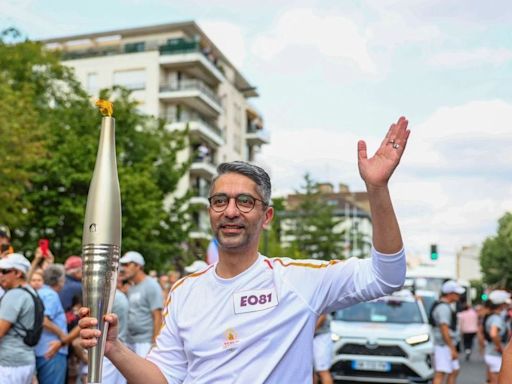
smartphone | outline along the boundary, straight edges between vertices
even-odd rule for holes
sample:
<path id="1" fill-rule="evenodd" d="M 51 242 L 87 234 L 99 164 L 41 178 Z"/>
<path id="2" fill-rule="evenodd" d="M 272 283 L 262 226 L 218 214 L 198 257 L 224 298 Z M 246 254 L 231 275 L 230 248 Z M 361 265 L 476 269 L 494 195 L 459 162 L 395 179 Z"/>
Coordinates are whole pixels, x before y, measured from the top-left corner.
<path id="1" fill-rule="evenodd" d="M 40 239 L 39 242 L 39 246 L 41 250 L 43 257 L 45 257 L 45 258 L 49 256 L 49 240 L 47 239 Z"/>

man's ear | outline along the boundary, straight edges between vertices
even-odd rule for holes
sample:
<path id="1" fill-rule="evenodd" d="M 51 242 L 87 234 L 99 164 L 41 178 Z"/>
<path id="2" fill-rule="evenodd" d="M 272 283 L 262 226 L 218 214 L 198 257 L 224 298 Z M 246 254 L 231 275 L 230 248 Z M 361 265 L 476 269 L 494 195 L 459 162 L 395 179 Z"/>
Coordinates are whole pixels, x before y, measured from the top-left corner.
<path id="1" fill-rule="evenodd" d="M 265 230 L 269 228 L 272 220 L 274 216 L 274 211 L 273 207 L 270 207 L 266 208 L 266 209 L 264 221 L 262 226 Z"/>

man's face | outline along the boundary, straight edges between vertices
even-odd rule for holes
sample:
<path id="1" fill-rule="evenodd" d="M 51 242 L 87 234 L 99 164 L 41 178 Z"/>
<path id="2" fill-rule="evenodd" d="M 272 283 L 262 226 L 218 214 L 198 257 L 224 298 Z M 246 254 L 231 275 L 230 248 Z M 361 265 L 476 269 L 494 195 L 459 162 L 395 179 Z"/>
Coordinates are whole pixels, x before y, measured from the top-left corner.
<path id="1" fill-rule="evenodd" d="M 17 280 L 21 277 L 22 273 L 20 271 L 13 269 L 0 269 L 0 286 L 6 290 L 14 288 L 15 286 L 19 285 L 19 281 Z"/>
<path id="2" fill-rule="evenodd" d="M 216 212 L 210 207 L 209 212 L 212 229 L 219 243 L 220 249 L 236 251 L 242 251 L 253 246 L 257 248 L 260 234 L 264 226 L 269 224 L 273 216 L 273 208 L 264 206 L 261 201 L 256 201 L 254 208 L 250 212 L 244 213 L 236 206 L 234 197 L 243 194 L 249 195 L 257 199 L 261 200 L 262 198 L 257 191 L 256 187 L 256 183 L 247 177 L 236 173 L 228 173 L 219 177 L 215 182 L 211 195 L 224 194 L 230 198 L 227 206 L 225 210 L 221 212 Z"/>
<path id="3" fill-rule="evenodd" d="M 128 262 L 130 263 L 122 264 L 123 274 L 123 278 L 130 281 L 133 280 L 134 276 L 136 275 L 140 268 L 141 267 L 137 264 L 132 262 Z"/>

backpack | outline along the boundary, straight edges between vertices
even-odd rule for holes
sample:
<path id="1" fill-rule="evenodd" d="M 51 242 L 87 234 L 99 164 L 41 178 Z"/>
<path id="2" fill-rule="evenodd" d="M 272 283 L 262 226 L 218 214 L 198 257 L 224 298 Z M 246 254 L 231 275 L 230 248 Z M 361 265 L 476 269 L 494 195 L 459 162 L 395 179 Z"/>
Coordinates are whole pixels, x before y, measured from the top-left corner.
<path id="1" fill-rule="evenodd" d="M 486 341 L 490 343 L 492 342 L 492 339 L 489 332 L 487 330 L 487 320 L 494 314 L 492 313 L 485 315 L 483 321 L 483 334 Z M 501 341 L 504 345 L 507 342 L 508 338 L 508 332 L 504 332 L 501 336 Z"/>
<path id="2" fill-rule="evenodd" d="M 448 305 L 452 314 L 451 322 L 449 328 L 453 330 L 454 331 L 456 331 L 457 322 L 457 318 L 456 314 L 449 305 L 448 303 L 441 301 L 435 301 L 431 308 L 429 315 L 429 322 L 432 327 L 437 327 L 438 325 L 433 316 L 434 311 L 437 307 L 439 305 L 444 304 Z"/>
<path id="3" fill-rule="evenodd" d="M 18 336 L 23 337 L 23 340 L 26 345 L 32 347 L 37 345 L 41 337 L 43 329 L 44 313 L 45 308 L 43 303 L 37 292 L 35 294 L 25 287 L 18 287 L 18 289 L 21 289 L 29 293 L 33 300 L 34 306 L 34 319 L 33 328 L 28 328 L 24 327 L 21 323 L 17 323 L 12 327 Z M 24 332 L 24 336 L 19 332 L 20 328 Z"/>

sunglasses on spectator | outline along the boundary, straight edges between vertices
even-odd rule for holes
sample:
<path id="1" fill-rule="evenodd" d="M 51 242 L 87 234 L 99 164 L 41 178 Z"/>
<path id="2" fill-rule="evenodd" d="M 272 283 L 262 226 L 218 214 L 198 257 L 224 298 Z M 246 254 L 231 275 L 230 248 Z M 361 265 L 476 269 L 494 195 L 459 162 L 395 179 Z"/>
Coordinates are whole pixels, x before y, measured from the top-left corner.
<path id="1" fill-rule="evenodd" d="M 4 275 L 7 274 L 8 274 L 14 271 L 14 269 L 0 269 L 0 274 Z"/>

